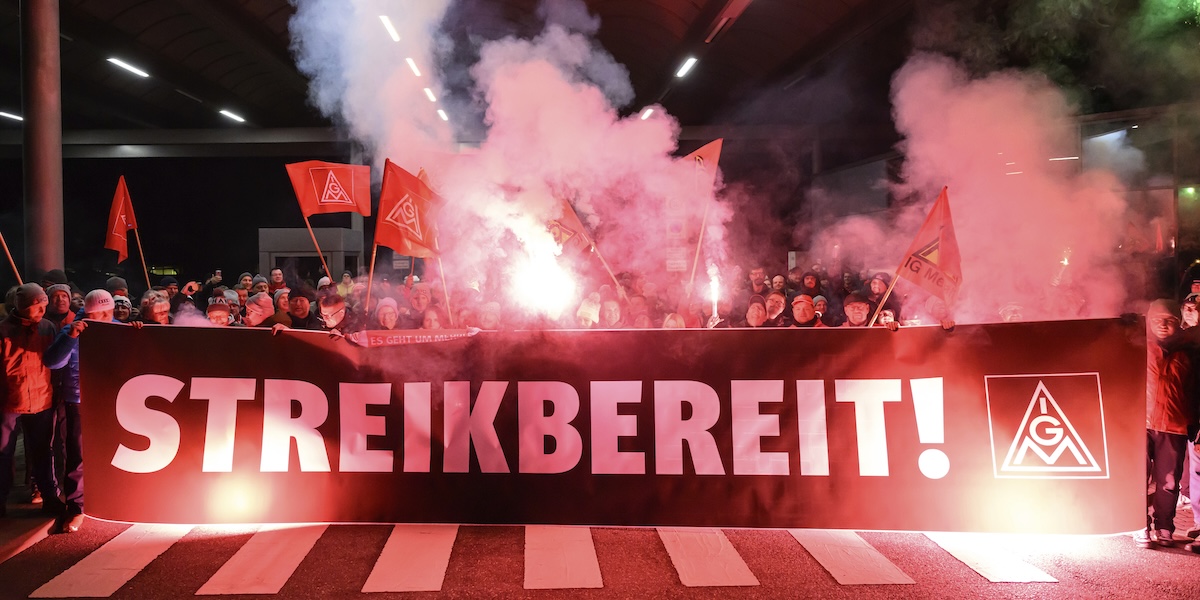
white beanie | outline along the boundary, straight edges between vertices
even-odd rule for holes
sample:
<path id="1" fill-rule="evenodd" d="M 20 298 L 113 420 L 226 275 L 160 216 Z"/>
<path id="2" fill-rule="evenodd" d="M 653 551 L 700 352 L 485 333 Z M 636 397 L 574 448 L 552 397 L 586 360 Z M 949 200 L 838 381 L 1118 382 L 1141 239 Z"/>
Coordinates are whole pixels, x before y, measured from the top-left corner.
<path id="1" fill-rule="evenodd" d="M 85 313 L 96 313 L 114 309 L 114 303 L 113 296 L 107 291 L 103 289 L 97 289 L 90 292 L 85 296 L 84 303 L 84 309 Z"/>

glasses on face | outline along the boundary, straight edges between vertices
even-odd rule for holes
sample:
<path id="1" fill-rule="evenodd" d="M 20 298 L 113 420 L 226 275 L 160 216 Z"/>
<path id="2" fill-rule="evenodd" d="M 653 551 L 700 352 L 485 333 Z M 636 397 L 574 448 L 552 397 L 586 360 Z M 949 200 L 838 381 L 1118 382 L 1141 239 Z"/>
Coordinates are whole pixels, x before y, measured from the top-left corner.
<path id="1" fill-rule="evenodd" d="M 347 311 L 345 307 L 340 309 L 332 312 L 322 311 L 322 316 L 326 321 L 335 317 L 341 318 L 339 317 Z"/>

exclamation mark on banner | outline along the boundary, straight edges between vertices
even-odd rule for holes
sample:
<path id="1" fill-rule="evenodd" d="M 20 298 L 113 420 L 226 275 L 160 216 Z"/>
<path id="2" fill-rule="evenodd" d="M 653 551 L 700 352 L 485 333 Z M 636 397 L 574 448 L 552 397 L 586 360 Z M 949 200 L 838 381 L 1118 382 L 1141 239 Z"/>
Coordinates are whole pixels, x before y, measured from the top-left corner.
<path id="1" fill-rule="evenodd" d="M 919 442 L 923 444 L 944 444 L 944 421 L 943 378 L 914 379 L 910 381 L 917 425 Z M 941 479 L 949 472 L 949 458 L 942 450 L 930 448 L 923 451 L 918 460 L 919 469 L 929 479 Z"/>

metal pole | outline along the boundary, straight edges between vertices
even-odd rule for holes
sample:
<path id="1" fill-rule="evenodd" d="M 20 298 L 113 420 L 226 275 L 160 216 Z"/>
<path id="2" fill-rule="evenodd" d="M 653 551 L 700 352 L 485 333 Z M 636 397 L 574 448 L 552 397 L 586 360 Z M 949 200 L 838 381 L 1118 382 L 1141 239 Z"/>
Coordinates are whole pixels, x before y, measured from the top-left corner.
<path id="1" fill-rule="evenodd" d="M 25 235 L 25 260 L 27 273 L 43 272 L 49 269 L 65 267 L 63 217 L 62 136 L 59 28 L 59 0 L 21 0 L 20 5 L 22 67 L 22 98 L 24 122 L 23 140 Z"/>

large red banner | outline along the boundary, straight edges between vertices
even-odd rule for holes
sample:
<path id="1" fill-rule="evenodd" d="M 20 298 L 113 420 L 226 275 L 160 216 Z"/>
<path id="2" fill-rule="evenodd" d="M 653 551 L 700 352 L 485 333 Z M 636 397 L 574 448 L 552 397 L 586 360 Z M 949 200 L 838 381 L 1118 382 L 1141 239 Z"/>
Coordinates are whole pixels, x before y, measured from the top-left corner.
<path id="1" fill-rule="evenodd" d="M 88 513 L 101 518 L 149 522 L 407 522 L 828 528 L 893 530 L 1106 533 L 1134 530 L 1144 525 L 1144 335 L 1139 323 L 1084 321 L 900 329 L 555 331 L 486 332 L 427 343 L 361 346 L 320 333 L 213 328 L 92 326 L 80 340 Z M 137 360 L 111 361 L 113 347 Z"/>

